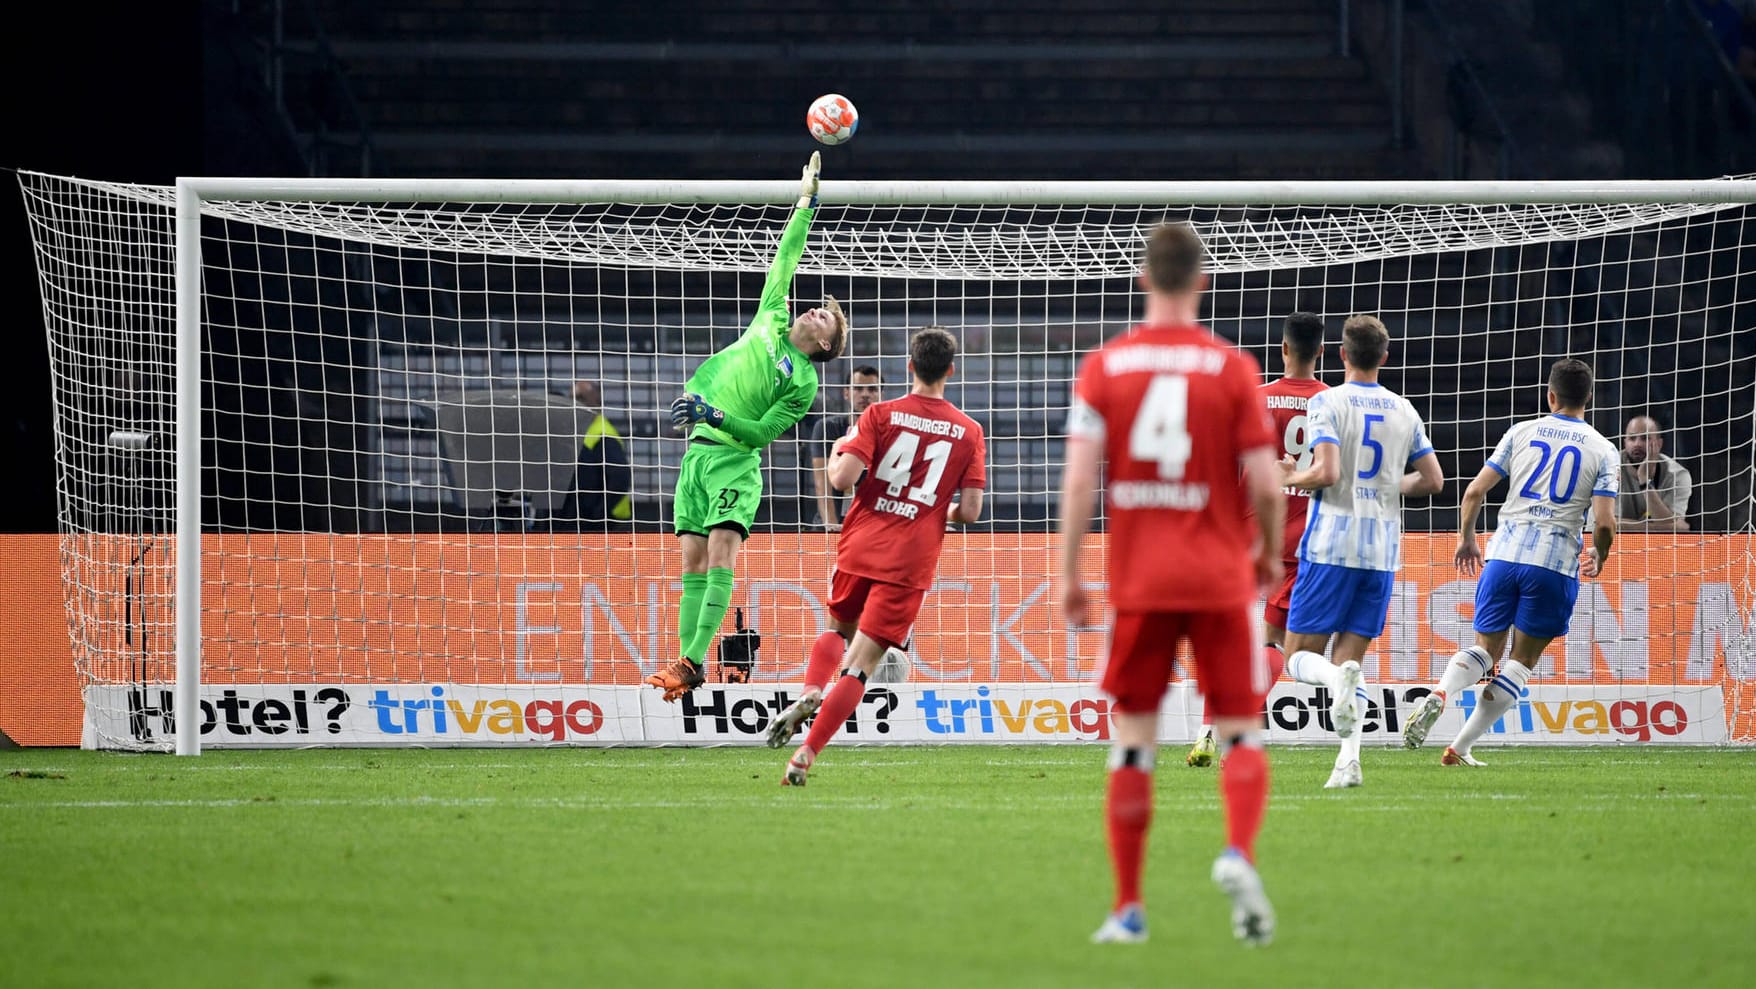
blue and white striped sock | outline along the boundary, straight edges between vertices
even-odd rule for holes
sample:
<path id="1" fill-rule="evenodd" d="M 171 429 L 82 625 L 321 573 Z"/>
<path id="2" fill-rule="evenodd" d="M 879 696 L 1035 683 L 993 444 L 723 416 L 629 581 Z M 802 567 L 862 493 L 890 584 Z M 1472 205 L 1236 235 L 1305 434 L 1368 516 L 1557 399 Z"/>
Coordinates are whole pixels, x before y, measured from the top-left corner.
<path id="1" fill-rule="evenodd" d="M 1358 725 L 1350 737 L 1341 740 L 1336 764 L 1340 765 L 1359 759 L 1363 741 L 1365 722 L 1370 709 L 1370 696 L 1366 684 L 1362 681 L 1355 691 L 1355 702 L 1359 720 Z"/>
<path id="2" fill-rule="evenodd" d="M 1477 682 L 1493 668 L 1493 659 L 1486 650 L 1479 646 L 1472 646 L 1454 655 L 1446 667 L 1436 688 L 1436 692 L 1444 694 L 1448 701 L 1464 688 Z"/>
<path id="3" fill-rule="evenodd" d="M 1298 651 L 1290 655 L 1287 659 L 1285 670 L 1287 676 L 1296 681 L 1307 684 L 1327 687 L 1333 691 L 1340 679 L 1339 669 L 1322 655 L 1308 651 Z"/>
<path id="4" fill-rule="evenodd" d="M 1532 674 L 1531 669 L 1514 660 L 1508 660 L 1500 664 L 1500 668 L 1488 685 L 1483 689 L 1476 707 L 1451 746 L 1459 754 L 1468 753 L 1476 740 L 1515 705 Z"/>

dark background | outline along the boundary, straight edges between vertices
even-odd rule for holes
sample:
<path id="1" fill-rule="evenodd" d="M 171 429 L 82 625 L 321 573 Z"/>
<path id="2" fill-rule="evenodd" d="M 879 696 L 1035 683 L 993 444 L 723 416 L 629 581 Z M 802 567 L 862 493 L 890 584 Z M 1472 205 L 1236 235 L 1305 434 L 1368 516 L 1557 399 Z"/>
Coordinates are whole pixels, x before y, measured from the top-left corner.
<path id="1" fill-rule="evenodd" d="M 0 131 L 0 165 L 8 169 L 0 195 L 0 282 L 7 305 L 4 386 L 0 391 L 0 530 L 49 532 L 55 529 L 55 476 L 49 367 L 35 260 L 13 169 L 162 184 L 201 171 L 204 163 L 201 12 L 198 3 L 164 4 L 31 4 L 27 29 L 20 12 L 12 12 L 0 59 L 7 121 Z"/>
<path id="2" fill-rule="evenodd" d="M 35 5 L 9 29 L 4 61 L 8 112 L 0 166 L 111 180 L 169 184 L 178 174 L 357 174 L 347 143 L 372 126 L 380 140 L 372 174 L 772 176 L 797 168 L 797 107 L 835 78 L 862 92 L 863 136 L 839 161 L 861 177 L 1258 178 L 1700 177 L 1756 168 L 1749 117 L 1709 63 L 1712 47 L 1686 0 L 1552 0 L 1521 22 L 1515 3 L 1407 2 L 1401 54 L 1391 41 L 1393 2 L 1354 2 L 1350 52 L 1262 63 L 1267 79 L 1232 79 L 1254 46 L 1309 45 L 1337 5 L 1315 0 L 1169 0 L 1162 4 L 1114 2 L 1091 14 L 1042 0 L 841 4 L 814 9 L 803 0 L 758 0 L 748 3 L 545 4 L 527 0 L 387 0 L 379 4 L 291 0 L 282 6 L 292 36 L 335 40 L 341 68 L 309 57 L 288 72 L 286 118 L 277 117 L 260 84 L 265 3 Z M 1 268 L 13 317 L 0 405 L 0 530 L 48 531 L 56 525 L 50 383 L 36 269 L 13 176 L 0 197 Z M 1112 44 L 1119 39 L 1166 47 L 1180 68 L 1152 73 L 1136 61 L 994 61 L 963 69 L 913 65 L 893 52 L 911 41 L 985 45 Z M 578 46 L 572 61 L 412 58 L 396 46 L 432 36 L 457 46 L 538 41 Z M 607 54 L 610 46 L 675 41 L 706 53 L 686 60 Z M 836 38 L 893 51 L 827 62 L 816 48 L 830 28 Z M 717 46 L 774 44 L 776 57 L 727 61 Z M 1741 219 L 1715 234 L 1715 246 L 1750 241 Z M 1750 368 L 1750 348 L 1734 349 L 1720 374 Z M 1656 333 L 1637 341 L 1647 360 L 1666 349 Z M 1287 97 L 1320 84 L 1322 98 L 1301 106 Z M 686 95 L 714 91 L 723 103 L 694 107 Z M 1729 285 L 1739 304 L 1749 303 L 1748 278 Z M 664 143 L 679 126 L 700 140 Z M 1621 370 L 1638 381 L 1638 360 Z"/>

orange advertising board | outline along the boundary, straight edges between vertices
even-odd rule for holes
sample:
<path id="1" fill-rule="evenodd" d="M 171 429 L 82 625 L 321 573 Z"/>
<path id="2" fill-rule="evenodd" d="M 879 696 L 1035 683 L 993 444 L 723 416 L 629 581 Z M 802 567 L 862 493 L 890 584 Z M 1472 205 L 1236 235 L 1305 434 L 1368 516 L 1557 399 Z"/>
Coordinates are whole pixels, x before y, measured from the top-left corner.
<path id="1" fill-rule="evenodd" d="M 675 656 L 674 613 L 680 592 L 678 552 L 669 535 L 357 535 L 266 533 L 206 536 L 203 560 L 203 680 L 209 683 L 386 682 L 638 684 L 646 673 Z M 1754 537 L 1632 535 L 1621 538 L 1605 575 L 1582 583 L 1571 635 L 1553 646 L 1538 679 L 1549 684 L 1722 685 L 1735 738 L 1756 738 L 1756 630 L 1751 627 Z M 1099 664 L 1103 634 L 1067 632 L 1056 613 L 1049 575 L 1052 535 L 951 534 L 912 641 L 915 680 L 1038 683 L 1086 680 Z M 76 742 L 80 712 L 64 698 L 76 654 L 90 668 L 118 669 L 108 657 L 122 649 L 121 610 L 113 606 L 117 587 L 84 579 L 80 608 L 102 614 L 83 624 L 76 653 L 70 646 L 56 536 L 9 536 L 0 630 L 7 660 L 0 688 L 0 727 L 65 719 Z M 757 534 L 740 557 L 734 603 L 763 638 L 755 679 L 791 681 L 801 674 L 810 641 L 823 627 L 834 536 L 821 534 Z M 1368 678 L 1383 683 L 1427 683 L 1470 635 L 1474 583 L 1451 568 L 1451 536 L 1409 535 L 1386 630 L 1366 665 Z M 143 603 L 145 622 L 169 632 L 168 568 Z M 1088 574 L 1101 576 L 1102 537 L 1089 549 Z M 168 671 L 170 635 L 160 633 L 152 650 Z"/>
<path id="2" fill-rule="evenodd" d="M 79 745 L 82 710 L 79 679 L 74 666 L 61 576 L 59 537 L 51 534 L 0 535 L 0 731 L 17 744 L 29 746 Z"/>

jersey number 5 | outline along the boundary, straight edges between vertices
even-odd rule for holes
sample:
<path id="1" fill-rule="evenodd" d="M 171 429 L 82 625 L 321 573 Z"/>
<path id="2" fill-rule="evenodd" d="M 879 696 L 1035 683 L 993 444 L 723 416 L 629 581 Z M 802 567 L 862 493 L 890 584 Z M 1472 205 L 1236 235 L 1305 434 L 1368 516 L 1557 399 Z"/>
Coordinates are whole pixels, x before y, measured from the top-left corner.
<path id="1" fill-rule="evenodd" d="M 1188 379 L 1180 375 L 1157 375 L 1152 380 L 1136 413 L 1129 437 L 1129 456 L 1137 461 L 1158 463 L 1160 479 L 1181 479 L 1192 452 L 1192 441 L 1187 429 Z"/>
<path id="2" fill-rule="evenodd" d="M 919 449 L 920 436 L 909 432 L 900 432 L 880 459 L 873 473 L 877 479 L 887 484 L 887 496 L 894 498 L 900 496 L 911 478 Z M 933 506 L 936 502 L 936 492 L 945 470 L 952 447 L 952 442 L 941 440 L 928 444 L 923 455 L 930 466 L 921 486 L 909 488 L 908 499 L 925 506 Z"/>

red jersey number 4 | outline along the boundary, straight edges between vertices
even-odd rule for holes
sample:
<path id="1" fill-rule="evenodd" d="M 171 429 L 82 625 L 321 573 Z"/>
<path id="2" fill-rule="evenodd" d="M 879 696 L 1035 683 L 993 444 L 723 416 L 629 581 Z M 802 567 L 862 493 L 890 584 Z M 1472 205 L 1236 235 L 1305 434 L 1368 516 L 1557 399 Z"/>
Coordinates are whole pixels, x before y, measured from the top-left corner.
<path id="1" fill-rule="evenodd" d="M 1083 360 L 1077 392 L 1096 422 L 1071 428 L 1102 436 L 1105 449 L 1109 599 L 1118 612 L 1207 610 L 1246 605 L 1256 592 L 1250 553 L 1255 529 L 1245 519 L 1247 499 L 1238 461 L 1244 451 L 1278 445 L 1258 396 L 1259 368 L 1253 359 L 1198 327 L 1185 327 L 1144 327 L 1110 342 Z"/>
<path id="2" fill-rule="evenodd" d="M 1167 374 L 1154 376 L 1136 412 L 1129 439 L 1129 456 L 1137 461 L 1157 463 L 1160 478 L 1170 480 L 1181 479 L 1194 448 L 1187 426 L 1189 381 L 1185 376 Z"/>

